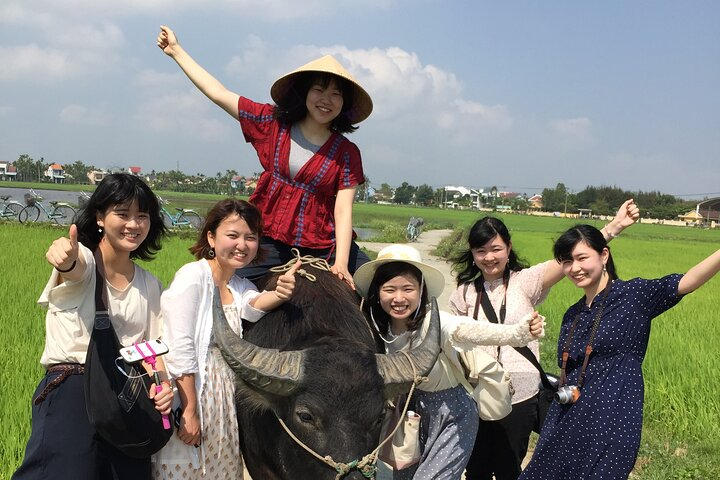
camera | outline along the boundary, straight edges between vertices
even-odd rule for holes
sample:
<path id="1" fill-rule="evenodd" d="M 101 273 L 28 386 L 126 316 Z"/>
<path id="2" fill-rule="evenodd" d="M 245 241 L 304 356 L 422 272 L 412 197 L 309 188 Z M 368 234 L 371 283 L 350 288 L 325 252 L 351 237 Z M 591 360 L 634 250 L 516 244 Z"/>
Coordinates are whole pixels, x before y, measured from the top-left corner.
<path id="1" fill-rule="evenodd" d="M 580 391 L 578 387 L 573 385 L 565 386 L 559 388 L 555 394 L 555 399 L 558 403 L 563 404 L 571 404 L 576 402 L 580 396 Z"/>

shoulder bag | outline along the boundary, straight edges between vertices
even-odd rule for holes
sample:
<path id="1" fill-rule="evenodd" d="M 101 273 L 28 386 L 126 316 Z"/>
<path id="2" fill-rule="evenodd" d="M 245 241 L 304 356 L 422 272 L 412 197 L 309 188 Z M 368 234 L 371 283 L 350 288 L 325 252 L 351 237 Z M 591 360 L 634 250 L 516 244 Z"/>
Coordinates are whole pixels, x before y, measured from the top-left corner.
<path id="1" fill-rule="evenodd" d="M 551 374 L 547 374 L 538 360 L 528 346 L 522 347 L 514 347 L 516 351 L 532 364 L 539 372 L 541 380 L 538 397 L 538 409 L 535 423 L 532 430 L 539 434 L 545 419 L 547 412 L 557 390 L 559 382 L 559 377 Z M 491 323 L 504 323 L 506 308 L 505 300 L 503 300 L 500 311 L 500 322 L 485 292 L 482 277 L 477 277 L 474 282 L 477 295 L 473 314 L 473 318 L 477 320 L 478 310 L 481 305 L 486 317 Z M 505 293 L 507 293 L 509 278 L 509 271 L 504 272 Z M 468 286 L 466 282 L 463 296 L 465 296 Z"/>
<path id="2" fill-rule="evenodd" d="M 105 299 L 104 277 L 96 265 L 96 280 L 95 297 L 96 313 L 85 365 L 84 383 L 86 407 L 89 420 L 101 437 L 111 445 L 130 457 L 139 458 L 148 458 L 159 450 L 168 442 L 173 432 L 172 425 L 168 430 L 164 427 L 161 414 L 155 409 L 154 401 L 148 397 L 148 389 L 151 383 L 143 368 L 127 364 L 119 354 L 121 348 L 107 310 Z"/>

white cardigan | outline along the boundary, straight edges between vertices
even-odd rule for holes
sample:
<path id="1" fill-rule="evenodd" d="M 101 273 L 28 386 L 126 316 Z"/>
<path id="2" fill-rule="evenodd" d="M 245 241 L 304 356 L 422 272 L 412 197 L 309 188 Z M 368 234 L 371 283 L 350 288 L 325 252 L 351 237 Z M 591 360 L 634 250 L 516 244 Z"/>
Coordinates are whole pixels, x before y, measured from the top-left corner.
<path id="1" fill-rule="evenodd" d="M 505 325 L 486 322 L 478 322 L 471 318 L 467 317 L 456 316 L 444 311 L 440 311 L 441 341 L 441 354 L 427 377 L 428 381 L 419 385 L 417 389 L 434 392 L 444 390 L 458 385 L 458 381 L 448 363 L 452 363 L 457 371 L 463 371 L 458 353 L 464 351 L 469 351 L 478 345 L 498 345 L 523 346 L 534 339 L 529 330 L 529 324 L 531 320 L 531 314 L 526 315 L 519 323 L 512 325 Z M 427 333 L 431 312 L 428 312 L 421 329 L 412 332 L 406 331 L 386 346 L 390 353 L 417 347 Z"/>
<path id="2" fill-rule="evenodd" d="M 178 270 L 169 288 L 161 296 L 161 306 L 163 321 L 163 338 L 169 347 L 169 352 L 163 357 L 170 378 L 177 378 L 185 374 L 195 374 L 195 387 L 198 399 L 197 406 L 202 429 L 204 426 L 202 399 L 206 377 L 206 365 L 213 324 L 213 301 L 215 285 L 210 266 L 206 259 L 184 265 Z M 202 468 L 205 473 L 205 459 L 204 445 L 197 449 L 182 443 L 174 434 L 170 441 L 162 450 L 153 456 L 153 461 L 162 464 L 192 464 L 194 468 Z M 253 322 L 258 321 L 266 312 L 251 307 L 249 301 L 260 295 L 252 281 L 234 275 L 228 285 L 241 318 Z M 175 394 L 173 409 L 180 406 L 179 395 Z M 241 325 L 238 333 L 242 336 Z"/>
<path id="3" fill-rule="evenodd" d="M 196 393 L 201 397 L 205 381 L 205 369 L 213 322 L 213 299 L 215 287 L 210 266 L 206 259 L 184 265 L 178 270 L 171 285 L 162 295 L 161 304 L 163 323 L 163 338 L 168 345 L 170 350 L 164 359 L 168 374 L 174 379 L 186 374 L 195 374 Z M 260 295 L 253 283 L 245 278 L 233 276 L 228 285 L 241 318 L 255 323 L 267 312 L 250 307 L 250 301 Z"/>

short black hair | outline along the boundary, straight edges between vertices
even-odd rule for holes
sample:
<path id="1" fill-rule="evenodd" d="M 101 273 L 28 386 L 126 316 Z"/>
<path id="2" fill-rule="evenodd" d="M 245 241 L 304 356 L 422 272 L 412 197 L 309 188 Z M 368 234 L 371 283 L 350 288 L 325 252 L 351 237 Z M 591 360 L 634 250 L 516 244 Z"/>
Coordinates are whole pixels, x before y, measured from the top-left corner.
<path id="1" fill-rule="evenodd" d="M 352 133 L 358 129 L 350 121 L 349 112 L 353 111 L 354 88 L 351 82 L 337 75 L 331 73 L 310 71 L 298 73 L 291 79 L 287 90 L 278 101 L 273 114 L 275 119 L 287 125 L 291 125 L 305 118 L 307 114 L 306 100 L 308 92 L 313 85 L 318 84 L 325 89 L 333 79 L 343 94 L 343 106 L 341 112 L 331 123 L 330 128 L 337 133 Z"/>
<path id="2" fill-rule="evenodd" d="M 555 259 L 560 263 L 573 260 L 572 252 L 577 244 L 583 242 L 600 255 L 606 247 L 609 253 L 608 260 L 605 267 L 610 279 L 613 280 L 618 278 L 612 255 L 603 234 L 596 228 L 590 225 L 584 224 L 578 224 L 565 231 L 556 241 L 553 248 Z"/>
<path id="3" fill-rule="evenodd" d="M 78 240 L 93 252 L 96 250 L 102 238 L 102 234 L 99 230 L 97 222 L 97 215 L 105 215 L 111 207 L 136 201 L 140 211 L 148 214 L 150 221 L 150 228 L 147 236 L 137 249 L 130 253 L 130 259 L 138 258 L 145 260 L 151 260 L 162 247 L 161 240 L 167 234 L 167 230 L 162 219 L 159 201 L 148 185 L 140 177 L 127 173 L 114 173 L 106 176 L 96 188 L 75 222 L 78 230 Z"/>

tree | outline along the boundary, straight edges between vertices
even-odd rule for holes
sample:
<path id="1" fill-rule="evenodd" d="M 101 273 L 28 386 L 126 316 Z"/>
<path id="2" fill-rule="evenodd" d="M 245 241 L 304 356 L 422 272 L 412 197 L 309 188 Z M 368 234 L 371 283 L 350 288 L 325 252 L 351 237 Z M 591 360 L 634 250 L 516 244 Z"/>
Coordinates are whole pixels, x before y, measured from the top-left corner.
<path id="1" fill-rule="evenodd" d="M 378 201 L 388 201 L 392 199 L 393 195 L 393 190 L 390 185 L 386 183 L 382 183 L 380 187 L 381 188 L 376 191 L 375 195 Z"/>
<path id="2" fill-rule="evenodd" d="M 542 191 L 544 211 L 555 211 L 566 212 L 575 210 L 575 206 L 573 203 L 574 199 L 568 191 L 563 183 L 558 183 L 555 189 L 545 189 Z"/>
<path id="3" fill-rule="evenodd" d="M 37 178 L 35 164 L 35 160 L 26 154 L 22 154 L 14 163 L 14 165 L 17 169 L 18 175 L 18 180 L 27 181 L 32 181 Z"/>
<path id="4" fill-rule="evenodd" d="M 44 178 L 44 175 L 47 170 L 49 165 L 45 164 L 44 157 L 42 157 L 34 162 L 34 174 L 37 173 L 37 182 L 42 182 Z"/>
<path id="5" fill-rule="evenodd" d="M 65 165 L 64 168 L 66 174 L 66 183 L 73 183 L 78 184 L 87 183 L 88 179 L 87 175 L 89 171 L 97 170 L 97 168 L 91 165 L 89 166 L 85 165 L 83 162 L 78 160 L 71 164 Z M 68 179 L 71 181 L 67 181 Z"/>
<path id="6" fill-rule="evenodd" d="M 403 204 L 409 204 L 413 201 L 414 195 L 416 191 L 416 187 L 410 185 L 406 182 L 403 182 L 401 186 L 400 186 L 395 190 L 394 203 Z"/>
<path id="7" fill-rule="evenodd" d="M 432 187 L 426 184 L 423 184 L 417 188 L 415 195 L 415 203 L 419 205 L 427 206 L 431 205 L 434 201 L 434 191 Z"/>

